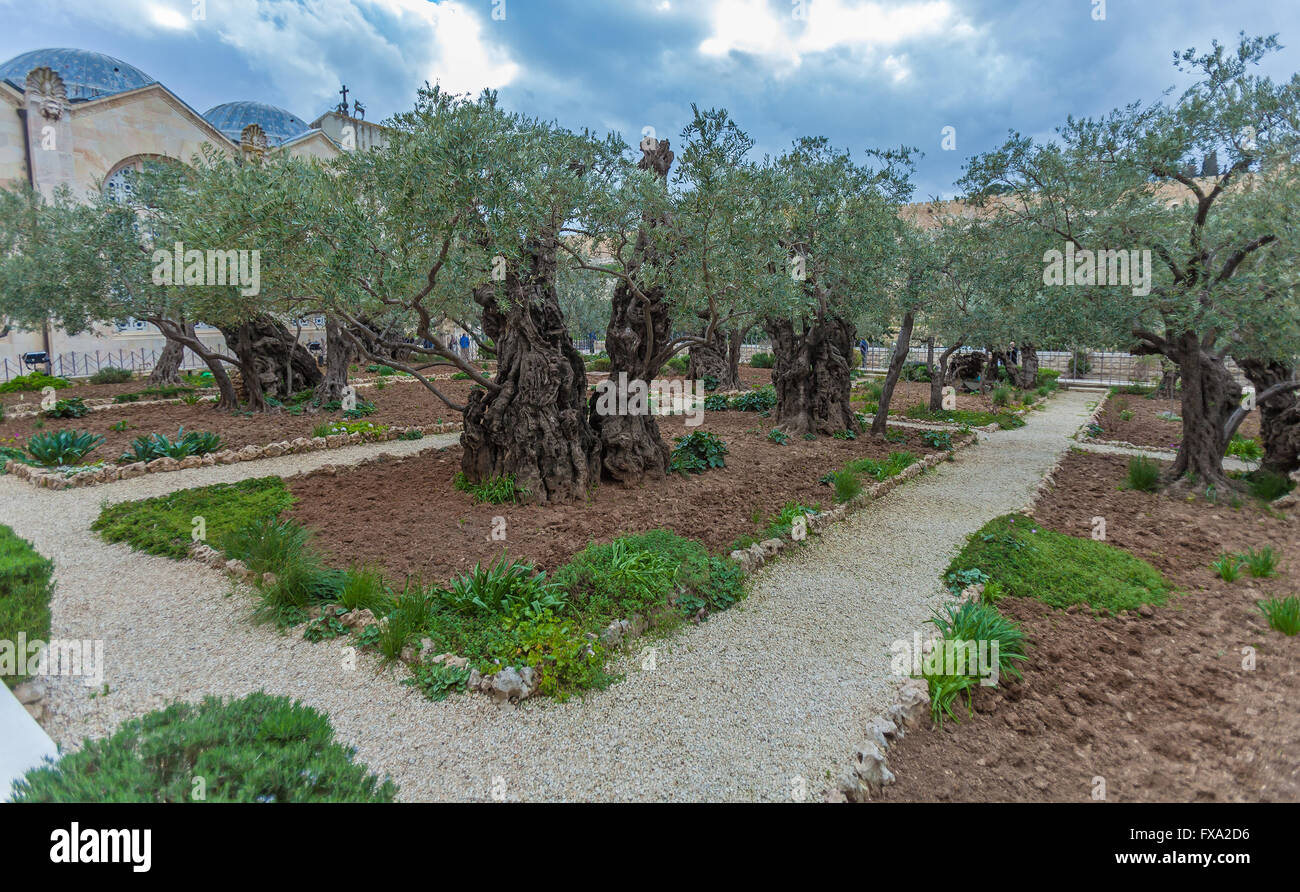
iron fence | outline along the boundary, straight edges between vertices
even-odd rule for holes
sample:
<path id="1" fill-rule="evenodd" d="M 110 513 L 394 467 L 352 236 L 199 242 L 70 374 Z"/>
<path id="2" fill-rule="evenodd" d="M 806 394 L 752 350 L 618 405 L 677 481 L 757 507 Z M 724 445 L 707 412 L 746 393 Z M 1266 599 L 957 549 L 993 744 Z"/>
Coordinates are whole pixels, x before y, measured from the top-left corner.
<path id="1" fill-rule="evenodd" d="M 105 368 L 112 367 L 126 369 L 138 374 L 144 374 L 152 371 L 162 350 L 142 347 L 138 350 L 131 350 L 57 353 L 50 358 L 49 373 L 57 377 L 71 378 L 88 377 Z M 22 361 L 21 356 L 7 357 L 0 357 L 0 382 L 5 382 L 34 370 L 45 371 L 44 364 L 29 369 Z M 206 364 L 195 354 L 187 348 L 184 353 L 180 369 L 187 371 L 206 369 Z"/>

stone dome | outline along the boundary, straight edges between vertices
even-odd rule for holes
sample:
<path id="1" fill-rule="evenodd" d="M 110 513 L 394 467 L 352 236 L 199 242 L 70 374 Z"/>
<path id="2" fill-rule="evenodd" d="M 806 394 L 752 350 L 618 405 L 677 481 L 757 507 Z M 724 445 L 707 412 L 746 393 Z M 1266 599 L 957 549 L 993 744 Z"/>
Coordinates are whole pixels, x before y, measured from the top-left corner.
<path id="1" fill-rule="evenodd" d="M 244 128 L 256 122 L 262 129 L 272 145 L 279 145 L 308 131 L 309 127 L 303 120 L 285 109 L 255 101 L 237 101 L 218 105 L 204 113 L 203 117 L 234 142 L 238 143 Z"/>
<path id="2" fill-rule="evenodd" d="M 119 93 L 155 83 L 155 79 L 129 64 L 105 54 L 73 48 L 49 48 L 29 51 L 0 64 L 0 80 L 6 80 L 20 90 L 24 90 L 28 73 L 37 67 L 49 67 L 61 76 L 67 88 L 67 96 L 70 101 L 82 101 Z"/>

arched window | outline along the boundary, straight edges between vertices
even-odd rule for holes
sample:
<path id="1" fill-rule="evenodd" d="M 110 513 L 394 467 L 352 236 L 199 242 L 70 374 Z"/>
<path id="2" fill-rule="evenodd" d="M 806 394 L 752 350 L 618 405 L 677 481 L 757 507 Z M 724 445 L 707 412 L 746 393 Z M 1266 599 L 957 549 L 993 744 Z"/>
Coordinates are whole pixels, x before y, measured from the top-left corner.
<path id="1" fill-rule="evenodd" d="M 177 159 L 159 155 L 137 155 L 120 161 L 104 180 L 102 189 L 105 197 L 114 202 L 128 202 L 134 198 L 134 179 L 136 174 L 148 164 L 181 164 Z"/>

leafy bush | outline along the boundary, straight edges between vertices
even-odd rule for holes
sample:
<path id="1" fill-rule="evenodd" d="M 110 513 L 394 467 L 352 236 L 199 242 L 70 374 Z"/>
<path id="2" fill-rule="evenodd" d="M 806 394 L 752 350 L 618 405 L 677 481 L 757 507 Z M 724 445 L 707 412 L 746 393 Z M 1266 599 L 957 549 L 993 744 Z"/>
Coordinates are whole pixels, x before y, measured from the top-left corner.
<path id="1" fill-rule="evenodd" d="M 660 374 L 670 374 L 685 375 L 689 367 L 689 360 L 687 356 L 683 355 L 678 355 L 667 361 L 660 369 Z"/>
<path id="2" fill-rule="evenodd" d="M 1135 456 L 1130 458 L 1125 484 L 1125 488 L 1145 492 L 1156 492 L 1159 488 L 1160 469 L 1158 464 L 1153 460 L 1144 456 Z"/>
<path id="3" fill-rule="evenodd" d="M 730 398 L 724 394 L 710 394 L 705 397 L 704 408 L 707 411 L 727 411 L 730 407 Z"/>
<path id="4" fill-rule="evenodd" d="M 1264 452 L 1262 445 L 1255 439 L 1245 437 L 1238 433 L 1234 433 L 1225 454 L 1245 460 L 1257 461 L 1263 458 Z"/>
<path id="5" fill-rule="evenodd" d="M 610 370 L 611 366 L 611 360 L 606 356 L 601 356 L 590 360 L 586 364 L 587 369 L 591 371 L 606 372 Z"/>
<path id="6" fill-rule="evenodd" d="M 599 641 L 589 641 L 583 628 L 574 621 L 546 616 L 535 619 L 524 619 L 506 622 L 512 634 L 511 645 L 496 655 L 503 665 L 530 665 L 539 669 L 538 692 L 562 701 L 576 692 L 606 687 L 617 678 L 605 672 L 603 648 Z"/>
<path id="7" fill-rule="evenodd" d="M 391 802 L 398 791 L 392 782 L 369 775 L 365 766 L 354 761 L 355 751 L 336 742 L 330 720 L 317 710 L 289 699 L 256 692 L 228 703 L 210 696 L 198 704 L 177 703 L 124 723 L 109 738 L 86 740 L 81 750 L 64 755 L 58 762 L 32 770 L 15 785 L 15 802 L 194 802 L 195 778 L 205 779 L 204 802 Z"/>
<path id="8" fill-rule="evenodd" d="M 27 391 L 40 391 L 47 386 L 57 389 L 62 389 L 72 386 L 67 379 L 60 377 L 53 377 L 40 372 L 32 372 L 26 375 L 17 376 L 0 385 L 0 393 L 9 393 Z"/>
<path id="9" fill-rule="evenodd" d="M 1270 627 L 1288 636 L 1295 636 L 1300 633 L 1300 597 L 1293 595 L 1283 599 L 1273 598 L 1257 602 L 1257 606 L 1266 617 Z"/>
<path id="10" fill-rule="evenodd" d="M 98 371 L 88 379 L 90 384 L 97 385 L 124 383 L 133 379 L 133 372 L 127 369 L 111 366 L 107 366 Z"/>
<path id="11" fill-rule="evenodd" d="M 555 582 L 548 582 L 544 572 L 535 572 L 532 565 L 508 560 L 503 556 L 486 567 L 477 563 L 470 572 L 453 580 L 443 596 L 446 603 L 458 612 L 467 613 L 538 617 L 547 612 L 562 609 L 567 599 L 563 587 Z"/>
<path id="12" fill-rule="evenodd" d="M 736 411 L 751 412 L 762 412 L 772 410 L 776 405 L 777 401 L 775 391 L 771 385 L 762 388 L 741 393 L 734 397 L 731 402 L 731 408 Z"/>
<path id="13" fill-rule="evenodd" d="M 9 527 L 0 524 L 0 641 L 17 642 L 19 633 L 24 633 L 28 641 L 48 641 L 51 621 L 50 602 L 53 589 L 53 563 L 37 553 L 29 542 L 16 535 Z M 27 674 L 17 675 L 15 666 L 0 673 L 11 688 L 28 678 Z"/>
<path id="14" fill-rule="evenodd" d="M 138 402 L 142 395 L 136 391 L 131 393 L 126 393 L 118 394 L 113 397 L 113 402 L 116 404 L 122 404 Z"/>
<path id="15" fill-rule="evenodd" d="M 750 360 L 750 364 L 752 368 L 763 369 L 771 369 L 774 365 L 774 359 L 771 354 L 764 352 L 758 352 L 753 355 Z"/>
<path id="16" fill-rule="evenodd" d="M 919 457 L 908 451 L 894 451 L 883 461 L 867 458 L 854 459 L 844 466 L 844 471 L 857 475 L 866 474 L 879 481 L 895 476 L 907 467 L 916 462 Z"/>
<path id="17" fill-rule="evenodd" d="M 929 621 L 936 626 L 945 640 L 951 642 L 998 642 L 999 674 L 1019 679 L 1022 675 L 1016 663 L 1026 660 L 1024 633 L 1017 624 L 1003 617 L 998 610 L 989 604 L 966 601 L 958 603 L 946 603 L 941 611 L 937 610 Z"/>
<path id="18" fill-rule="evenodd" d="M 476 503 L 500 504 L 519 501 L 527 492 L 516 487 L 514 474 L 488 477 L 477 483 L 473 482 L 462 472 L 457 472 L 454 481 L 455 488 L 470 495 Z"/>
<path id="19" fill-rule="evenodd" d="M 17 461 L 24 464 L 33 464 L 33 461 L 23 449 L 15 446 L 4 445 L 0 445 L 0 474 L 6 473 L 5 468 L 6 463 L 11 460 Z"/>
<path id="20" fill-rule="evenodd" d="M 397 370 L 390 366 L 381 364 L 372 364 L 367 367 L 367 372 L 370 373 L 385 376 L 397 375 Z"/>
<path id="21" fill-rule="evenodd" d="M 725 467 L 725 457 L 729 451 L 724 441 L 714 434 L 704 431 L 696 431 L 686 436 L 674 438 L 676 445 L 672 452 L 669 470 L 684 473 L 702 473 L 710 469 Z"/>
<path id="22" fill-rule="evenodd" d="M 42 432 L 34 434 L 27 440 L 26 449 L 36 463 L 46 467 L 73 466 L 79 464 L 85 456 L 96 449 L 104 440 L 104 436 L 76 430 L 61 430 L 53 432 Z"/>
<path id="23" fill-rule="evenodd" d="M 921 432 L 920 436 L 923 442 L 930 447 L 935 449 L 950 450 L 953 448 L 953 440 L 951 431 L 938 431 L 929 430 Z"/>
<path id="24" fill-rule="evenodd" d="M 227 535 L 247 527 L 255 521 L 273 519 L 293 504 L 293 498 L 280 477 L 265 477 L 178 491 L 154 498 L 119 503 L 105 507 L 91 526 L 110 542 L 124 542 L 141 551 L 180 559 L 187 556 L 196 517 L 203 517 L 208 541 L 221 543 Z"/>
<path id="25" fill-rule="evenodd" d="M 428 699 L 435 701 L 445 700 L 451 694 L 465 689 L 471 671 L 466 668 L 458 668 L 441 664 L 414 666 L 412 678 L 402 682 L 418 687 Z"/>
<path id="26" fill-rule="evenodd" d="M 355 407 L 342 411 L 345 419 L 354 420 L 369 416 L 375 413 L 378 409 L 375 403 L 367 400 L 357 400 Z"/>
<path id="27" fill-rule="evenodd" d="M 1247 482 L 1252 495 L 1261 500 L 1271 502 L 1289 493 L 1294 486 L 1286 475 L 1263 469 L 1259 469 L 1242 475 Z"/>
<path id="28" fill-rule="evenodd" d="M 417 428 L 410 428 L 397 436 L 397 439 L 403 441 L 415 441 L 423 439 L 424 435 L 422 431 Z"/>
<path id="29" fill-rule="evenodd" d="M 193 431 L 186 433 L 181 426 L 175 441 L 161 434 L 154 434 L 135 438 L 128 451 L 122 455 L 120 461 L 129 462 L 146 462 L 165 457 L 180 459 L 193 455 L 201 456 L 218 450 L 222 444 L 219 435 L 211 432 Z"/>
<path id="30" fill-rule="evenodd" d="M 1051 369 L 1039 368 L 1036 373 L 1035 382 L 1035 386 L 1040 389 L 1047 388 L 1048 392 L 1058 389 L 1058 379 L 1061 373 Z"/>
<path id="31" fill-rule="evenodd" d="M 1088 374 L 1092 368 L 1090 360 L 1090 354 L 1086 351 L 1074 351 L 1072 358 L 1070 368 L 1074 376 L 1082 376 Z"/>
<path id="32" fill-rule="evenodd" d="M 993 405 L 997 407 L 1005 407 L 1011 404 L 1013 400 L 1014 391 L 1009 385 L 999 385 L 993 389 L 990 398 Z"/>
<path id="33" fill-rule="evenodd" d="M 90 411 L 81 398 L 73 398 L 64 400 L 58 400 L 51 408 L 44 410 L 42 414 L 47 418 L 62 418 L 71 419 L 80 418 L 88 415 Z"/>
<path id="34" fill-rule="evenodd" d="M 626 618 L 632 613 L 667 603 L 676 588 L 679 608 L 690 615 L 705 607 L 712 611 L 726 608 L 743 596 L 742 579 L 738 569 L 727 560 L 710 556 L 703 544 L 664 530 L 653 531 L 617 539 L 610 543 L 590 545 L 557 570 L 553 577 L 555 583 L 567 591 L 571 608 L 579 614 L 603 621 Z"/>
<path id="35" fill-rule="evenodd" d="M 930 369 L 924 362 L 916 361 L 910 361 L 904 363 L 899 376 L 904 380 L 914 382 L 930 382 L 932 377 Z"/>
<path id="36" fill-rule="evenodd" d="M 1037 599 L 1053 607 L 1064 608 L 1074 604 L 1085 604 L 1100 610 L 1114 611 L 1134 609 L 1144 604 L 1161 605 L 1172 595 L 1172 588 L 1154 567 L 1129 553 L 1104 542 L 1063 535 L 1039 527 L 1032 518 L 1017 513 L 993 519 L 973 535 L 947 569 L 949 575 L 977 569 L 999 583 L 1007 595 Z"/>
<path id="37" fill-rule="evenodd" d="M 769 441 L 779 445 L 785 445 L 789 439 L 788 435 L 784 432 L 777 428 L 775 428 L 768 432 L 767 438 Z"/>

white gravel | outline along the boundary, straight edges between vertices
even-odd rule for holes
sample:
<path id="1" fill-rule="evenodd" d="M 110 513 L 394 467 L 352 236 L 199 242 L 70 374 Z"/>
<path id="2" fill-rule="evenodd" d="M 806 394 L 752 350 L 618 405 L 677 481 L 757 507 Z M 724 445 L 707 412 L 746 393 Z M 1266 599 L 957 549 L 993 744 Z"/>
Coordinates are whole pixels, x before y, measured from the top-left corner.
<path id="1" fill-rule="evenodd" d="M 379 674 L 368 657 L 346 672 L 340 645 L 303 643 L 249 622 L 250 603 L 217 571 L 108 545 L 88 531 L 103 502 L 156 495 L 176 489 L 356 461 L 383 452 L 399 456 L 457 439 L 457 434 L 157 475 L 96 488 L 51 492 L 0 476 L 0 522 L 9 525 L 57 563 L 53 637 L 104 640 L 108 695 L 97 695 L 74 679 L 52 679 L 48 731 L 64 746 L 111 731 L 120 721 L 170 702 L 211 694 L 239 696 L 258 689 L 299 698 L 328 712 L 336 728 L 372 769 L 392 774 L 405 800 L 788 800 L 800 784 L 811 798 L 837 775 L 863 739 L 864 722 L 892 702 L 888 644 L 917 630 L 943 595 L 938 576 L 966 536 L 992 517 L 1023 506 L 1087 414 L 1088 394 L 1064 392 L 1019 430 L 981 435 L 981 443 L 838 523 L 806 547 L 769 564 L 753 578 L 746 602 L 658 642 L 654 671 L 641 671 L 639 655 L 627 661 L 628 678 L 609 689 L 561 704 L 537 699 L 516 707 L 469 695 L 434 704 L 400 683 L 398 669 Z"/>

